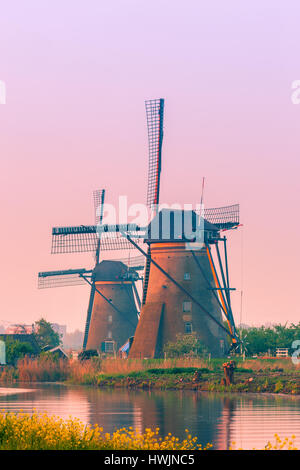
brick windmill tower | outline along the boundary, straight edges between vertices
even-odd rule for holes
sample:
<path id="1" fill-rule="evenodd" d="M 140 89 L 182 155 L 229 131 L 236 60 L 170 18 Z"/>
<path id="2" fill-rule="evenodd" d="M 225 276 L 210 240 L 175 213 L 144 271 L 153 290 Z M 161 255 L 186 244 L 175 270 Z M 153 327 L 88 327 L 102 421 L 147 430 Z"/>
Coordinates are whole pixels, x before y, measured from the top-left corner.
<path id="1" fill-rule="evenodd" d="M 109 354 L 116 353 L 127 340 L 134 335 L 138 320 L 138 311 L 140 304 L 136 283 L 140 279 L 138 271 L 144 269 L 142 257 L 117 260 L 100 260 L 100 251 L 105 250 L 126 249 L 127 241 L 110 235 L 100 237 L 97 232 L 97 226 L 102 223 L 105 191 L 94 191 L 94 198 L 96 218 L 95 225 L 74 227 L 55 227 L 52 231 L 52 253 L 95 252 L 95 264 L 92 270 L 80 269 L 42 272 L 38 273 L 38 288 L 78 285 L 87 283 L 90 287 L 90 295 L 84 336 L 83 349 L 95 349 Z"/>
<path id="2" fill-rule="evenodd" d="M 164 99 L 146 101 L 149 148 L 149 170 L 147 204 L 152 210 L 153 217 L 148 227 L 144 228 L 135 227 L 133 231 L 120 226 L 106 226 L 103 231 L 115 231 L 122 234 L 146 259 L 146 264 L 140 318 L 129 354 L 129 358 L 146 358 L 161 357 L 164 345 L 169 341 L 176 341 L 176 334 L 196 334 L 213 356 L 223 356 L 227 349 L 227 336 L 231 339 L 232 345 L 237 345 L 238 339 L 231 308 L 229 278 L 227 257 L 226 238 L 221 235 L 223 231 L 236 228 L 239 224 L 239 205 L 196 211 L 159 209 L 160 180 L 163 130 Z M 147 249 L 143 249 L 140 244 L 142 232 Z M 219 247 L 219 243 L 223 244 L 223 262 Z M 215 248 L 215 261 L 212 253 Z M 224 318 L 228 323 L 224 326 Z"/>

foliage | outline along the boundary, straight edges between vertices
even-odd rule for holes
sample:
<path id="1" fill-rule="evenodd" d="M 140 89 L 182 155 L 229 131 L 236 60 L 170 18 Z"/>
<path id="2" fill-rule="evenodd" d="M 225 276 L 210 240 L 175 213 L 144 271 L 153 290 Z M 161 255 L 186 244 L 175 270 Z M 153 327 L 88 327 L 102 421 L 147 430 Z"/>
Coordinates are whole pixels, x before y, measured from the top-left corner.
<path id="1" fill-rule="evenodd" d="M 206 368 L 186 367 L 182 368 L 177 367 L 173 368 L 164 368 L 166 369 L 158 368 L 148 369 L 146 372 L 149 374 L 155 374 L 160 375 L 169 374 L 171 375 L 176 374 L 191 374 L 199 371 L 208 373 L 211 371 L 210 370 Z"/>
<path id="2" fill-rule="evenodd" d="M 282 391 L 284 387 L 283 386 L 282 380 L 281 382 L 280 380 L 276 382 L 274 390 L 275 393 L 278 393 Z"/>
<path id="3" fill-rule="evenodd" d="M 153 431 L 147 428 L 143 434 L 136 430 L 123 428 L 112 433 L 105 433 L 97 424 L 93 426 L 89 425 L 85 426 L 76 418 L 71 418 L 66 421 L 56 417 L 49 417 L 45 414 L 41 415 L 35 413 L 31 416 L 28 414 L 19 414 L 5 413 L 0 415 L 0 450 L 102 450 L 106 449 L 115 450 L 137 450 L 141 449 L 170 450 L 204 450 L 211 447 L 210 443 L 203 449 L 201 445 L 197 443 L 197 438 L 191 436 L 188 430 L 186 430 L 186 438 L 181 441 L 177 438 L 169 434 L 163 438 L 159 437 L 159 427 Z"/>
<path id="4" fill-rule="evenodd" d="M 16 367 L 6 366 L 0 369 L 0 382 L 7 382 L 43 382 L 68 381 L 69 383 L 105 387 L 142 389 L 172 390 L 179 389 L 224 392 L 281 393 L 295 395 L 300 395 L 300 364 L 296 365 L 288 358 L 280 359 L 272 358 L 248 359 L 244 361 L 240 358 L 235 358 L 237 365 L 235 372 L 235 384 L 226 387 L 222 381 L 224 377 L 222 365 L 223 362 L 218 359 L 183 358 L 142 360 L 126 360 L 118 358 L 103 359 L 99 357 L 93 357 L 89 360 L 82 361 L 59 359 L 55 359 L 52 355 L 42 354 L 38 357 L 34 358 L 25 357 L 19 360 Z M 197 381 L 195 375 L 199 375 Z"/>
<path id="5" fill-rule="evenodd" d="M 253 327 L 246 329 L 242 329 L 239 331 L 240 337 L 245 339 L 245 344 L 247 349 L 247 353 L 251 355 L 258 355 L 271 353 L 271 355 L 275 355 L 277 348 L 288 348 L 290 353 L 292 352 L 291 347 L 294 340 L 300 340 L 300 321 L 297 325 L 293 324 L 289 326 L 279 324 L 272 327 L 267 327 L 263 326 L 259 327 Z"/>
<path id="6" fill-rule="evenodd" d="M 61 344 L 61 342 L 60 335 L 56 332 L 54 330 L 50 323 L 45 320 L 46 319 L 41 318 L 40 320 L 35 323 L 36 327 L 36 334 L 35 332 L 36 339 L 40 347 L 43 348 L 47 346 L 52 348 L 57 346 Z"/>
<path id="7" fill-rule="evenodd" d="M 208 352 L 205 347 L 200 341 L 194 333 L 190 334 L 180 334 L 182 333 L 176 335 L 176 342 L 169 342 L 165 345 L 164 349 L 164 353 L 169 357 L 181 357 L 186 355 L 195 356 L 202 356 Z"/>
<path id="8" fill-rule="evenodd" d="M 30 355 L 34 353 L 34 349 L 32 345 L 28 342 L 22 342 L 18 340 L 15 340 L 7 338 L 5 342 L 6 348 L 6 360 L 7 364 L 16 364 L 17 360 L 27 355 Z"/>
<path id="9" fill-rule="evenodd" d="M 98 353 L 97 350 L 91 349 L 89 350 L 85 350 L 80 353 L 79 352 L 78 359 L 81 361 L 87 360 L 92 358 L 93 357 L 98 357 Z"/>

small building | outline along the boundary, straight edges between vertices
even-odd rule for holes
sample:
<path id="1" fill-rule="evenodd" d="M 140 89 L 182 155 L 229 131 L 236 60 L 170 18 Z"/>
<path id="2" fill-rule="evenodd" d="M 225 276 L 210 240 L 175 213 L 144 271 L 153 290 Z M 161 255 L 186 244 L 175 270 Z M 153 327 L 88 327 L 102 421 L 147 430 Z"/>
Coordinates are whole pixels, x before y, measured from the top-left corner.
<path id="1" fill-rule="evenodd" d="M 65 359 L 69 359 L 69 358 L 68 354 L 64 351 L 62 347 L 60 346 L 53 347 L 53 348 L 49 346 L 45 346 L 43 349 L 43 351 L 48 353 L 57 355 L 60 358 Z"/>

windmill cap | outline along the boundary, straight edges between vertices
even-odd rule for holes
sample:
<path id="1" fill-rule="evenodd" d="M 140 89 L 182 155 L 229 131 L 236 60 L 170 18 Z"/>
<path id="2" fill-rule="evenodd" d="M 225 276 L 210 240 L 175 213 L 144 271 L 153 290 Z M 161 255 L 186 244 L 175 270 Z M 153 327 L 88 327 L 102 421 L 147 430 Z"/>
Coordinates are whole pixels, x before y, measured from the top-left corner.
<path id="1" fill-rule="evenodd" d="M 117 281 L 117 282 L 122 280 L 127 276 L 128 272 L 128 267 L 123 263 L 119 261 L 108 260 L 104 260 L 97 264 L 93 272 L 94 277 L 95 281 Z"/>
<path id="2" fill-rule="evenodd" d="M 196 236 L 196 231 L 199 227 L 200 217 L 192 210 L 170 209 L 162 209 L 151 221 L 147 228 L 145 240 L 148 241 L 179 241 L 190 242 L 195 240 Z M 219 230 L 217 226 L 204 219 L 203 231 L 208 232 L 213 232 L 216 234 Z"/>

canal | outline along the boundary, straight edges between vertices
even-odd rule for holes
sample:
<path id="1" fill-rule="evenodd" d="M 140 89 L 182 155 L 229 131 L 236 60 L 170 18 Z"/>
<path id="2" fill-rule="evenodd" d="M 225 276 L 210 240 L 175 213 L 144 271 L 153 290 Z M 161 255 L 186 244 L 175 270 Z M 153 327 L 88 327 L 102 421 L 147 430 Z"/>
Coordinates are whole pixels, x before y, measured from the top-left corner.
<path id="1" fill-rule="evenodd" d="M 300 397 L 265 395 L 204 393 L 193 391 L 136 391 L 119 389 L 107 390 L 89 387 L 54 384 L 20 384 L 7 387 L 0 386 L 0 410 L 31 413 L 36 412 L 56 415 L 62 418 L 77 417 L 84 423 L 99 424 L 107 433 L 119 428 L 131 426 L 140 430 L 159 427 L 161 435 L 171 433 L 177 437 L 185 438 L 185 428 L 203 444 L 212 443 L 215 449 L 228 449 L 233 441 L 236 447 L 245 449 L 262 448 L 269 440 L 274 441 L 275 432 L 282 438 L 296 436 L 295 444 L 300 448 Z"/>

